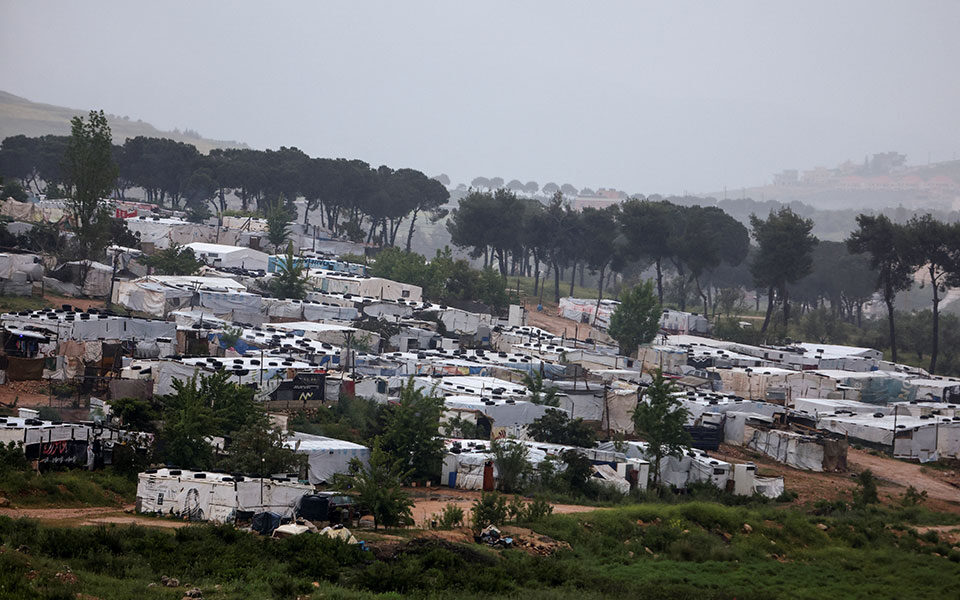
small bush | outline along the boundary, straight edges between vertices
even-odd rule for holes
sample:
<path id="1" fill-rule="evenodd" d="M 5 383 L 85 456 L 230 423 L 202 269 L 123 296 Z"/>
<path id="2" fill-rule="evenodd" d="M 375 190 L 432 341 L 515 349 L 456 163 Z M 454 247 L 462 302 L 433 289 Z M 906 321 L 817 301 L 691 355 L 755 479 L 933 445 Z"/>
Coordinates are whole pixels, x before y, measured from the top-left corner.
<path id="1" fill-rule="evenodd" d="M 905 507 L 914 507 L 923 503 L 927 500 L 928 494 L 926 490 L 918 491 L 914 486 L 909 486 L 901 499 L 901 505 Z"/>
<path id="2" fill-rule="evenodd" d="M 528 522 L 535 522 L 545 518 L 553 513 L 553 506 L 545 500 L 540 498 L 537 498 L 527 504 L 522 520 Z"/>
<path id="3" fill-rule="evenodd" d="M 483 493 L 480 499 L 474 502 L 471 512 L 473 529 L 478 532 L 489 525 L 502 526 L 507 519 L 508 510 L 505 498 L 501 495 L 492 491 L 491 493 Z"/>
<path id="4" fill-rule="evenodd" d="M 441 529 L 451 529 L 462 526 L 465 514 L 463 509 L 456 504 L 448 503 L 444 508 L 437 520 L 437 526 Z"/>
<path id="5" fill-rule="evenodd" d="M 876 480 L 871 470 L 867 469 L 856 476 L 857 487 L 853 492 L 854 504 L 859 507 L 864 507 L 870 504 L 875 504 L 879 502 Z"/>
<path id="6" fill-rule="evenodd" d="M 21 441 L 16 443 L 11 441 L 6 445 L 0 444 L 0 471 L 27 471 L 30 467 L 29 461 L 26 458 Z"/>

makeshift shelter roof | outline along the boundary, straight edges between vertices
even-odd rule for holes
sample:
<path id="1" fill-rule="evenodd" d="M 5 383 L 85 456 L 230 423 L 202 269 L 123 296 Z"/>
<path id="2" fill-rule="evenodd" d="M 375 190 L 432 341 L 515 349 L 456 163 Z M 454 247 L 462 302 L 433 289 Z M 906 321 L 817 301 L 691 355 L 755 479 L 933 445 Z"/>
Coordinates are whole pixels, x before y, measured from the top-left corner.
<path id="1" fill-rule="evenodd" d="M 247 290 L 246 286 L 230 278 L 214 277 L 180 276 L 170 276 L 152 275 L 134 281 L 134 283 L 151 282 L 187 290 L 211 291 L 226 292 L 243 292 Z"/>

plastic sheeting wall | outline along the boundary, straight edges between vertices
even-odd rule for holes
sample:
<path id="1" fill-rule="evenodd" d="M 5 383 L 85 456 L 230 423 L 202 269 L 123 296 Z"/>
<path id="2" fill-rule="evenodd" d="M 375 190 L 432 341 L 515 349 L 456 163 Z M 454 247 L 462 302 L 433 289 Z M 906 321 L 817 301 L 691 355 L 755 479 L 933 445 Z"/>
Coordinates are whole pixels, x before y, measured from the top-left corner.
<path id="1" fill-rule="evenodd" d="M 791 432 L 774 430 L 766 431 L 747 426 L 745 430 L 745 446 L 768 456 L 791 467 L 818 472 L 828 470 L 832 471 L 845 469 L 846 463 L 846 445 L 841 442 L 833 443 L 838 446 L 842 445 L 842 465 L 838 463 L 838 457 L 827 461 L 830 468 L 825 468 L 825 449 L 823 443 L 817 440 Z"/>
<path id="2" fill-rule="evenodd" d="M 311 486 L 265 479 L 245 479 L 241 481 L 223 481 L 228 477 L 210 473 L 204 478 L 195 478 L 192 473 L 184 472 L 183 476 L 162 473 L 141 473 L 138 478 L 136 504 L 139 513 L 156 513 L 187 518 L 191 520 L 224 523 L 232 521 L 239 511 L 259 512 L 266 511 L 275 512 L 284 516 L 292 516 L 295 507 L 302 496 L 313 491 Z"/>

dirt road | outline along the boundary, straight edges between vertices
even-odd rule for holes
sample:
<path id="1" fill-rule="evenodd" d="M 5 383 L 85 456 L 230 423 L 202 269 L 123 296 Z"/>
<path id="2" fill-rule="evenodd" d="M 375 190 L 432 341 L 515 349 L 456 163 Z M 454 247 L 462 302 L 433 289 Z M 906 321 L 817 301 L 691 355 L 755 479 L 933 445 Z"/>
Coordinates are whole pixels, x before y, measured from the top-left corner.
<path id="1" fill-rule="evenodd" d="M 129 525 L 134 524 L 150 527 L 177 528 L 191 524 L 186 521 L 146 517 L 137 515 L 132 513 L 133 505 L 127 505 L 120 509 L 115 506 L 71 508 L 0 508 L 0 516 L 35 519 L 50 525 L 63 526 L 81 526 L 103 524 Z"/>
<path id="2" fill-rule="evenodd" d="M 751 461 L 758 465 L 760 474 L 764 476 L 783 476 L 786 489 L 797 493 L 799 502 L 805 503 L 820 500 L 850 499 L 850 491 L 856 487 L 854 474 L 870 469 L 878 480 L 878 490 L 885 501 L 897 502 L 910 485 L 921 491 L 927 491 L 928 497 L 927 506 L 933 510 L 960 513 L 960 474 L 954 470 L 936 471 L 918 464 L 870 454 L 866 451 L 848 448 L 848 473 L 819 473 L 795 469 L 743 448 L 721 444 L 720 452 L 710 452 L 716 457 L 733 462 Z"/>
<path id="3" fill-rule="evenodd" d="M 912 486 L 919 491 L 927 491 L 928 497 L 951 502 L 960 502 L 960 477 L 955 472 L 949 471 L 938 473 L 930 469 L 924 469 L 923 465 L 873 455 L 865 451 L 851 448 L 848 451 L 848 464 L 852 470 L 859 472 L 869 468 L 877 478 L 905 488 Z"/>

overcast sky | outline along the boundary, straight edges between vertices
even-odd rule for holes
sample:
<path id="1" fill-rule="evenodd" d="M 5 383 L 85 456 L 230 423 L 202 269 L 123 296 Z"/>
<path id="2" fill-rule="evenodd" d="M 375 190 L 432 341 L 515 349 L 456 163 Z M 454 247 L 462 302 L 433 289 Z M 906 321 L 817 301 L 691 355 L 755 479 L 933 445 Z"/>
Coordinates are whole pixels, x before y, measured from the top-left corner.
<path id="1" fill-rule="evenodd" d="M 0 0 L 0 89 L 37 101 L 140 118 L 163 129 L 192 128 L 211 138 L 242 140 L 254 147 L 297 146 L 313 156 L 357 157 L 376 165 L 405 166 L 467 182 L 476 175 L 620 188 L 632 193 L 702 192 L 765 183 L 779 169 L 830 165 L 888 149 L 906 152 L 911 163 L 953 159 L 960 154 L 960 1 L 773 2 L 448 2 L 152 2 L 51 2 Z"/>

